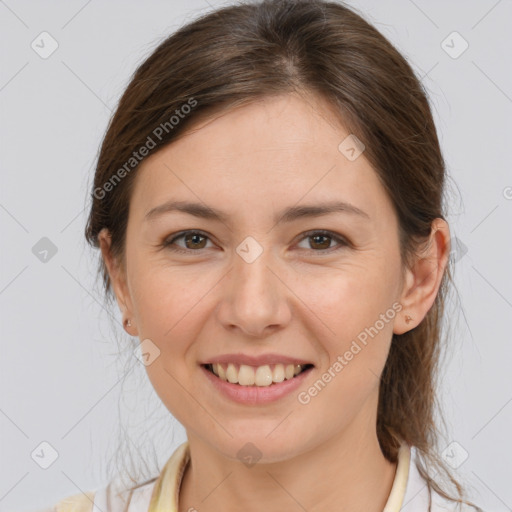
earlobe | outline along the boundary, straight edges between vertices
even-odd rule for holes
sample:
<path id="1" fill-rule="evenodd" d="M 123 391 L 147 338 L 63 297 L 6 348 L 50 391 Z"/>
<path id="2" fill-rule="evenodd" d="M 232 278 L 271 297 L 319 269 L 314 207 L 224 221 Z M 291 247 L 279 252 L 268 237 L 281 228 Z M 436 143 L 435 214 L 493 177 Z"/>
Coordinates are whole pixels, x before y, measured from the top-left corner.
<path id="1" fill-rule="evenodd" d="M 126 322 L 127 317 L 133 318 L 133 313 L 131 309 L 131 303 L 128 294 L 124 276 L 117 262 L 111 252 L 111 236 L 107 228 L 103 228 L 98 235 L 98 239 L 102 254 L 103 260 L 107 268 L 109 275 L 112 288 L 119 308 L 125 320 L 123 322 L 123 326 L 129 334 L 135 335 L 128 330 L 128 328 L 134 329 L 131 321 Z"/>
<path id="2" fill-rule="evenodd" d="M 413 290 L 415 282 L 415 276 L 413 272 L 410 268 L 406 268 L 404 272 L 404 277 L 402 291 L 400 302 L 401 307 L 399 315 L 397 315 L 394 325 L 393 332 L 395 334 L 403 334 L 416 326 L 418 322 L 414 322 L 414 316 L 411 315 L 411 303 L 410 298 L 411 290 Z"/>
<path id="3" fill-rule="evenodd" d="M 419 252 L 411 268 L 407 269 L 400 301 L 403 308 L 401 314 L 395 322 L 393 333 L 402 334 L 419 325 L 434 303 L 448 262 L 450 246 L 450 235 L 448 223 L 442 219 L 438 218 L 432 222 L 430 238 Z"/>

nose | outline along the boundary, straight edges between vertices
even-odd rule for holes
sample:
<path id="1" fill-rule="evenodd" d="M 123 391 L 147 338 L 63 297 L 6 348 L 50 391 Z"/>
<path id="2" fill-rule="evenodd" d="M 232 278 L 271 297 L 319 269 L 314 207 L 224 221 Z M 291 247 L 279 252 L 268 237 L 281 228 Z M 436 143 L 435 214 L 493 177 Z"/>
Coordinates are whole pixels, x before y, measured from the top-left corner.
<path id="1" fill-rule="evenodd" d="M 261 255 L 252 262 L 248 262 L 235 253 L 233 259 L 233 265 L 223 281 L 220 303 L 218 310 L 218 318 L 225 328 L 232 331 L 237 329 L 250 337 L 264 337 L 287 326 L 291 320 L 290 299 L 293 295 L 285 283 L 285 276 L 278 275 L 284 273 L 276 270 L 277 265 L 271 261 L 270 252 L 265 250 Z"/>

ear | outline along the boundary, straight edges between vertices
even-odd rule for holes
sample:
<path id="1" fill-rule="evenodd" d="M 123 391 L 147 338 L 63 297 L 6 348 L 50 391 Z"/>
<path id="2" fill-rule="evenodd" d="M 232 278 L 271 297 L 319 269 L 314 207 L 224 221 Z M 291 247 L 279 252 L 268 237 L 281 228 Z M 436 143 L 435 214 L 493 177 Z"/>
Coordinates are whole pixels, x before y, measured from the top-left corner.
<path id="1" fill-rule="evenodd" d="M 402 313 L 396 319 L 393 330 L 394 334 L 402 334 L 419 325 L 434 303 L 449 259 L 450 249 L 450 233 L 448 223 L 444 220 L 436 217 L 431 226 L 431 233 L 427 242 L 415 259 L 414 263 L 411 268 L 406 268 L 404 283 L 400 300 L 403 307 Z M 409 317 L 409 323 L 405 320 Z"/>
<path id="2" fill-rule="evenodd" d="M 102 254 L 103 260 L 107 268 L 113 290 L 119 307 L 123 317 L 123 327 L 131 336 L 137 336 L 138 332 L 134 315 L 134 311 L 129 292 L 126 280 L 126 274 L 125 269 L 121 266 L 119 261 L 114 257 L 111 251 L 111 234 L 107 228 L 103 228 L 98 235 L 98 239 Z M 131 323 L 130 327 L 126 326 L 125 320 L 129 319 Z"/>

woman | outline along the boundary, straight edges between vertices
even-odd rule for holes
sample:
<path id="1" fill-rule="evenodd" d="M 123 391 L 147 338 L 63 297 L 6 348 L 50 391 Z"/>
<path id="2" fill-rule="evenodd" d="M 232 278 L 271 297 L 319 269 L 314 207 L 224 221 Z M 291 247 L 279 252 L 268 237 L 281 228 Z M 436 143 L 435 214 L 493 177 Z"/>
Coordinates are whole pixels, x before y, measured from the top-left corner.
<path id="1" fill-rule="evenodd" d="M 475 509 L 438 455 L 434 411 L 443 304 L 449 280 L 450 231 L 443 212 L 445 167 L 428 100 L 409 64 L 377 30 L 343 4 L 323 1 L 266 0 L 260 3 L 222 8 L 187 25 L 165 40 L 136 71 L 109 125 L 97 163 L 86 239 L 102 251 L 101 268 L 106 292 L 115 294 L 127 333 L 141 340 L 141 356 L 154 389 L 171 414 L 186 428 L 187 440 L 170 456 L 161 473 L 152 480 L 122 491 L 110 487 L 61 500 L 55 510 L 101 510 L 157 511 L 282 510 L 383 512 Z M 443 470 L 458 497 L 437 476 Z"/>

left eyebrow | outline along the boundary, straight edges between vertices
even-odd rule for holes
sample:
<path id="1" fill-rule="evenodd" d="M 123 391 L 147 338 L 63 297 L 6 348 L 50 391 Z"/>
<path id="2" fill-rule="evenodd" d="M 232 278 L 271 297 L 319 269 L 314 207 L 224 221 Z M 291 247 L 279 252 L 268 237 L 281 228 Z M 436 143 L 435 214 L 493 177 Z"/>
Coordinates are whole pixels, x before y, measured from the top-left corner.
<path id="1" fill-rule="evenodd" d="M 310 205 L 296 206 L 287 208 L 277 215 L 274 221 L 285 222 L 291 222 L 301 218 L 324 216 L 333 213 L 347 213 L 360 216 L 370 220 L 370 216 L 364 211 L 350 203 L 337 201 L 339 202 L 330 202 L 318 205 Z"/>
<path id="2" fill-rule="evenodd" d="M 364 211 L 350 203 L 337 201 L 316 205 L 307 205 L 287 207 L 275 216 L 274 222 L 285 222 L 289 223 L 298 219 L 323 216 L 333 213 L 347 213 L 360 216 L 370 220 L 370 216 Z M 177 212 L 182 212 L 200 218 L 219 221 L 225 223 L 228 221 L 229 217 L 226 213 L 212 207 L 199 203 L 183 201 L 170 201 L 155 207 L 146 213 L 144 219 L 148 221 L 166 213 Z"/>

